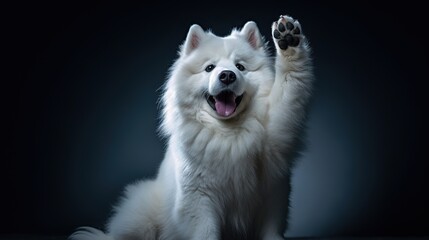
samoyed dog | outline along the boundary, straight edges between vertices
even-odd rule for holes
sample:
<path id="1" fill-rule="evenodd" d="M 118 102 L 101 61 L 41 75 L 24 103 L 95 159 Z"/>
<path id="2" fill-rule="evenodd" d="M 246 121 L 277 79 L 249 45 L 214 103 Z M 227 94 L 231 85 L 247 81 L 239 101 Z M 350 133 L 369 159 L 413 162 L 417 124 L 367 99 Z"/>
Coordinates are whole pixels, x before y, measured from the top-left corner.
<path id="1" fill-rule="evenodd" d="M 306 117 L 307 106 L 311 95 L 313 77 L 309 46 L 299 22 L 290 17 L 282 15 L 272 26 L 272 35 L 276 52 L 275 59 L 270 56 L 267 46 L 254 21 L 247 22 L 241 29 L 234 29 L 229 36 L 219 37 L 197 25 L 192 25 L 180 50 L 179 56 L 173 65 L 162 97 L 163 109 L 162 133 L 168 138 L 168 146 L 156 179 L 142 181 L 127 187 L 123 198 L 108 224 L 106 232 L 88 227 L 79 228 L 70 238 L 74 240 L 100 239 L 131 240 L 209 240 L 232 239 L 283 239 L 287 223 L 290 186 L 290 171 L 298 151 Z"/>

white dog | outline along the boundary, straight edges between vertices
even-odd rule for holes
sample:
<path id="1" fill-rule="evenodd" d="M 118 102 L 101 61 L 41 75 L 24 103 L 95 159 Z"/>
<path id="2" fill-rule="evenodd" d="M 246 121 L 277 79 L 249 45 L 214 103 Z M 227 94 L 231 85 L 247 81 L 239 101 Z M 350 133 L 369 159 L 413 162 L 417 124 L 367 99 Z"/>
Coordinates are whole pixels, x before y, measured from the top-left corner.
<path id="1" fill-rule="evenodd" d="M 221 37 L 205 31 L 198 25 L 191 26 L 186 39 L 180 50 L 180 56 L 172 67 L 163 96 L 163 119 L 161 130 L 169 140 L 166 154 L 156 179 L 139 182 L 126 188 L 125 195 L 108 224 L 107 233 L 88 227 L 82 228 L 69 237 L 74 240 L 95 239 L 134 240 L 139 239 L 207 240 L 230 239 L 282 239 L 286 228 L 290 187 L 290 169 L 297 152 L 306 116 L 306 106 L 310 98 L 313 78 L 309 46 L 298 21 L 286 16 L 281 16 L 271 27 L 276 50 L 275 62 L 269 56 L 266 45 L 255 23 L 247 22 L 241 30 L 233 30 L 229 36 Z"/>

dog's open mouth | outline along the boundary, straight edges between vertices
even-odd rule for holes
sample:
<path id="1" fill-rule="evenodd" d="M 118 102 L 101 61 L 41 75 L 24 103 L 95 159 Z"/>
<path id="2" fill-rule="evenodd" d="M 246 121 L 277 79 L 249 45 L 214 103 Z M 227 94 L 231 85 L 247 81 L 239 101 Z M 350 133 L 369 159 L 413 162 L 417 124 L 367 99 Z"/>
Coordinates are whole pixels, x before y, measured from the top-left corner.
<path id="1" fill-rule="evenodd" d="M 215 96 L 213 96 L 207 93 L 206 98 L 208 103 L 214 111 L 216 111 L 219 116 L 223 117 L 227 117 L 231 116 L 235 112 L 243 97 L 243 95 L 237 96 L 236 95 L 236 94 L 231 91 L 225 90 L 227 91 L 222 91 L 222 92 Z"/>

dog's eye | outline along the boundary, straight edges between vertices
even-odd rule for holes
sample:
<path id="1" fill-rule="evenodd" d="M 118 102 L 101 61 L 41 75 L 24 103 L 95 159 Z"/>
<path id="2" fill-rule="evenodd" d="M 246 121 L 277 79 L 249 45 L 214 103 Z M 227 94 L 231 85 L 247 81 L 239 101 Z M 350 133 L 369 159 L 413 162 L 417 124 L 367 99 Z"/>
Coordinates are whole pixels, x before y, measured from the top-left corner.
<path id="1" fill-rule="evenodd" d="M 245 70 L 245 67 L 242 65 L 238 63 L 237 62 L 236 66 L 238 70 L 243 71 Z"/>
<path id="2" fill-rule="evenodd" d="M 216 67 L 212 64 L 211 64 L 209 65 L 205 68 L 206 73 L 207 72 L 210 72 Z"/>

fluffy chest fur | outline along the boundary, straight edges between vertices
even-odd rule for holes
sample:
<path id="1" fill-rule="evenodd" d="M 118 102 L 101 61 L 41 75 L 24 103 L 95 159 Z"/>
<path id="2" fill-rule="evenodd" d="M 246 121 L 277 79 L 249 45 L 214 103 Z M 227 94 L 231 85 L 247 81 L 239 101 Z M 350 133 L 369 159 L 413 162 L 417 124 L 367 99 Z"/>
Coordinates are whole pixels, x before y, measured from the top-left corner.
<path id="1" fill-rule="evenodd" d="M 267 191 L 267 187 L 272 180 L 272 175 L 266 174 L 268 165 L 266 157 L 273 154 L 265 154 L 269 147 L 264 145 L 269 143 L 266 128 L 268 120 L 264 106 L 250 106 L 259 110 L 253 109 L 243 112 L 242 118 L 238 117 L 235 122 L 230 122 L 213 124 L 212 120 L 203 113 L 198 114 L 195 118 L 189 119 L 185 117 L 181 120 L 177 120 L 178 127 L 171 137 L 169 146 L 176 148 L 171 152 L 180 153 L 176 155 L 179 168 L 176 172 L 180 195 L 194 199 L 195 195 L 203 195 L 210 199 L 225 229 L 223 232 L 246 232 L 250 234 L 249 229 L 255 229 L 255 222 L 259 214 L 257 210 L 264 204 L 263 199 Z M 247 116 L 248 112 L 253 113 L 252 117 Z M 227 230 L 231 228 L 235 231 Z"/>

